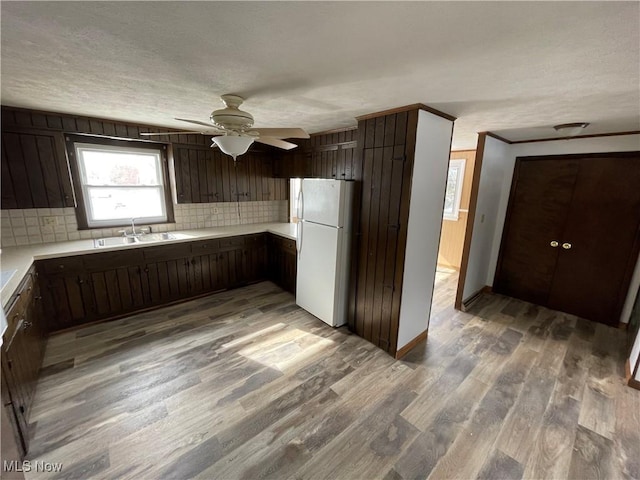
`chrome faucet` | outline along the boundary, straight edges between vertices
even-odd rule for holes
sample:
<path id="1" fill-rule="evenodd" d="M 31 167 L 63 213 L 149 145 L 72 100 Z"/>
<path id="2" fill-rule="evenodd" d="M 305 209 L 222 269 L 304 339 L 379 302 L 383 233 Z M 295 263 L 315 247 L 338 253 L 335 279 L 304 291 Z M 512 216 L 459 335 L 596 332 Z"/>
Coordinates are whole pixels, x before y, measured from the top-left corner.
<path id="1" fill-rule="evenodd" d="M 126 229 L 120 230 L 117 232 L 122 233 L 123 236 L 128 237 L 137 237 L 142 235 L 145 233 L 149 233 L 144 231 L 150 229 L 141 228 L 139 232 L 136 232 L 135 222 L 136 218 L 131 218 L 131 233 L 127 233 Z"/>

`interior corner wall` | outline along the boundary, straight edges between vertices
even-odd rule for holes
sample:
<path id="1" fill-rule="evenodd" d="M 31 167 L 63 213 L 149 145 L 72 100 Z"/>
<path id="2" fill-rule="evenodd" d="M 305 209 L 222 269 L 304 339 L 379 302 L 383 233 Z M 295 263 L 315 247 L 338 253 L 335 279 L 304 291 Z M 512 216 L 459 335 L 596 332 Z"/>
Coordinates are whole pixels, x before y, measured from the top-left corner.
<path id="1" fill-rule="evenodd" d="M 482 160 L 481 169 L 476 207 L 465 281 L 463 292 L 463 301 L 467 300 L 487 285 L 491 264 L 493 248 L 496 240 L 497 227 L 500 223 L 499 213 L 504 202 L 503 197 L 504 184 L 510 187 L 514 167 L 515 159 L 511 154 L 510 145 L 486 135 Z M 507 200 L 509 191 L 507 188 Z M 498 247 L 500 241 L 498 235 Z"/>
<path id="2" fill-rule="evenodd" d="M 415 153 L 412 179 L 402 291 L 402 297 L 399 319 L 397 351 L 428 329 L 442 221 L 442 215 L 453 128 L 453 122 L 420 109 L 418 118 Z"/>
<path id="3" fill-rule="evenodd" d="M 464 301 L 486 285 L 493 285 L 515 163 L 516 157 L 589 153 L 633 151 L 640 151 L 640 134 L 626 135 L 572 139 L 542 142 L 535 142 L 509 145 L 490 137 L 486 138 L 478 195 L 478 200 L 466 279 L 463 292 Z M 632 292 L 636 292 L 640 284 L 640 278 L 635 278 L 630 287 L 627 303 Z M 482 223 L 483 212 L 486 218 Z M 489 232 L 493 226 L 493 233 Z M 628 318 L 620 320 L 626 322 Z"/>

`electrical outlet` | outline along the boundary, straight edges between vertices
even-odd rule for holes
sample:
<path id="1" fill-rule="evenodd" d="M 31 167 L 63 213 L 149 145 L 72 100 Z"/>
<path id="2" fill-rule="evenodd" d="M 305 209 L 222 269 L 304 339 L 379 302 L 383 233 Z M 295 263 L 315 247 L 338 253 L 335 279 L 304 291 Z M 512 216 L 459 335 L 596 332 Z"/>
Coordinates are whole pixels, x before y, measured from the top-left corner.
<path id="1" fill-rule="evenodd" d="M 219 214 L 219 209 L 217 208 L 213 208 L 213 214 L 217 214 L 215 215 Z"/>
<path id="2" fill-rule="evenodd" d="M 42 226 L 55 226 L 58 224 L 57 221 L 57 217 L 53 216 L 43 216 L 45 217 L 41 217 L 41 222 Z"/>

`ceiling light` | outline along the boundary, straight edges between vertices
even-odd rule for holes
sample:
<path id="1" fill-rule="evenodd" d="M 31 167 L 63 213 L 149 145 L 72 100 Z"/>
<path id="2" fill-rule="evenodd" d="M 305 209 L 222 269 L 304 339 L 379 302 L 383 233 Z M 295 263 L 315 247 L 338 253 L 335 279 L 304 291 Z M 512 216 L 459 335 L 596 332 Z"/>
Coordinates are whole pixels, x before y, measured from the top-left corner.
<path id="1" fill-rule="evenodd" d="M 224 153 L 232 156 L 235 162 L 237 156 L 241 155 L 247 152 L 248 149 L 254 141 L 253 137 L 232 135 L 222 136 L 212 137 L 212 140 L 220 149 Z"/>
<path id="2" fill-rule="evenodd" d="M 575 123 L 571 123 L 556 125 L 553 127 L 557 132 L 562 134 L 566 136 L 573 136 L 577 135 L 583 131 L 590 123 L 584 122 L 577 122 Z"/>

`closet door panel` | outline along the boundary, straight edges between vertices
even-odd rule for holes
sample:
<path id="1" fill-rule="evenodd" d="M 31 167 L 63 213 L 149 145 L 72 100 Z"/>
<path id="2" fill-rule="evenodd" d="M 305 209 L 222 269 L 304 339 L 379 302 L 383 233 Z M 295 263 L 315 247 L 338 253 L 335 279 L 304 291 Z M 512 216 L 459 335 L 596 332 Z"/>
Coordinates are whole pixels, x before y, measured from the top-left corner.
<path id="1" fill-rule="evenodd" d="M 617 325 L 629 284 L 630 275 L 638 255 L 638 248 L 640 221 L 640 157 L 620 157 L 605 156 L 585 158 L 581 160 L 572 202 L 561 242 L 558 261 L 548 302 L 550 308 L 572 313 L 588 319 L 611 325 Z M 569 249 L 561 248 L 564 243 L 572 245 Z"/>
<path id="2" fill-rule="evenodd" d="M 539 304 L 546 304 L 552 283 L 557 260 L 560 253 L 560 247 L 551 245 L 552 241 L 560 242 L 569 210 L 578 169 L 578 160 L 518 159 L 516 167 L 506 223 L 502 241 L 502 250 L 494 287 L 494 291 Z"/>

